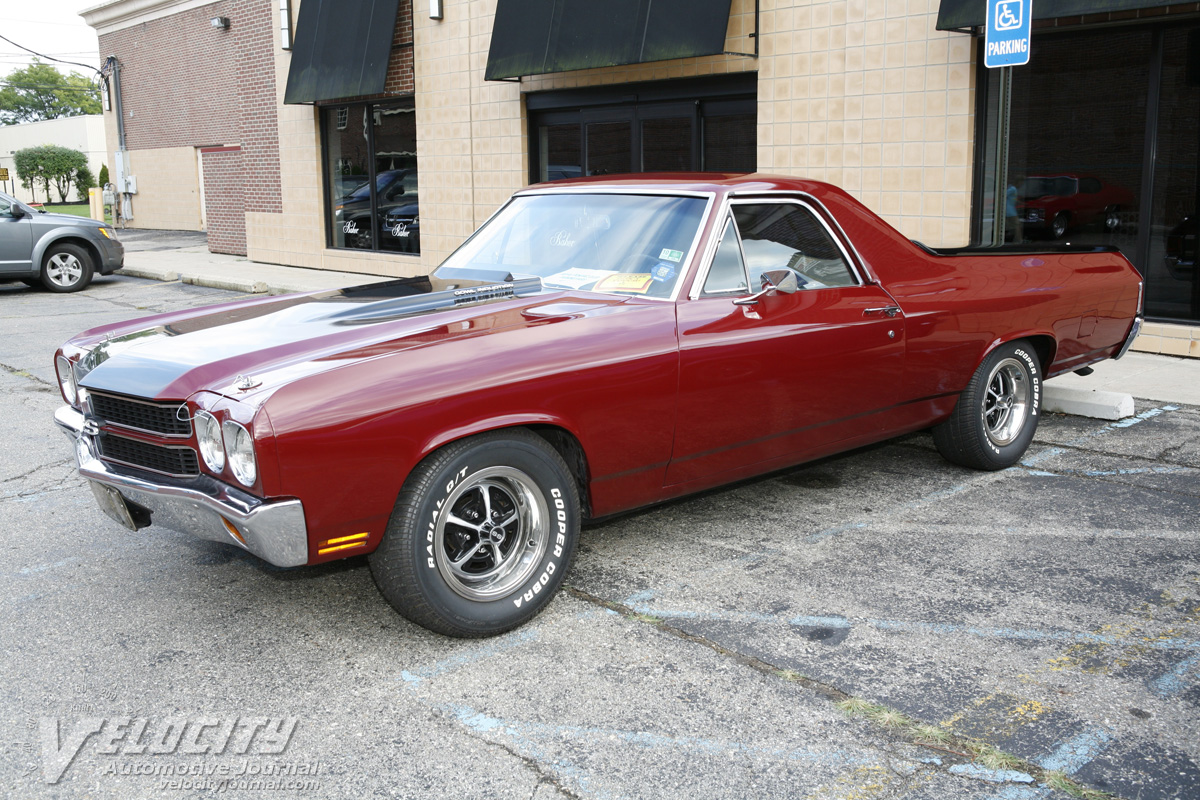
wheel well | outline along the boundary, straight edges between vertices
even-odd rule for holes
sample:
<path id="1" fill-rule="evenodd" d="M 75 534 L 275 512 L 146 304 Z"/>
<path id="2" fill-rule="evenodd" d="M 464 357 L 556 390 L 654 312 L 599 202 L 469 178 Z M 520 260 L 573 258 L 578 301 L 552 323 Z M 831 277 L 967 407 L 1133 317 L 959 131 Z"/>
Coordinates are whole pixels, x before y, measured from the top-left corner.
<path id="1" fill-rule="evenodd" d="M 585 453 L 577 438 L 567 430 L 556 426 L 540 424 L 525 426 L 530 430 L 546 440 L 561 456 L 571 471 L 576 481 L 583 518 L 591 518 L 590 495 L 588 490 L 589 472 Z"/>
<path id="2" fill-rule="evenodd" d="M 66 243 L 81 247 L 87 252 L 92 261 L 93 272 L 98 274 L 101 264 L 101 257 L 99 252 L 95 245 L 86 239 L 69 236 L 64 236 L 48 243 L 43 250 L 40 262 L 37 265 L 39 271 L 44 263 L 47 254 L 57 245 Z"/>
<path id="3" fill-rule="evenodd" d="M 1054 339 L 1047 335 L 1034 335 L 1034 336 L 1025 337 L 1038 356 L 1043 375 L 1043 379 L 1048 371 L 1056 350 L 1056 343 Z"/>

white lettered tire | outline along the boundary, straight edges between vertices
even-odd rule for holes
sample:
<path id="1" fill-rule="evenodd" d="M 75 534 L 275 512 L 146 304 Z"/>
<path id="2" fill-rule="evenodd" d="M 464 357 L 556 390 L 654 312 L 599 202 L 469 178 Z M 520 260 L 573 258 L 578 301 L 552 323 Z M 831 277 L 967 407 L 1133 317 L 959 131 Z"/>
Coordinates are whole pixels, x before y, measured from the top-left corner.
<path id="1" fill-rule="evenodd" d="M 1033 438 L 1039 420 L 1042 389 L 1040 359 L 1026 340 L 1002 344 L 991 352 L 978 367 L 966 389 L 962 392 L 950 417 L 933 429 L 934 441 L 940 453 L 950 462 L 982 470 L 999 470 L 1014 465 L 1021 459 Z"/>
<path id="2" fill-rule="evenodd" d="M 449 445 L 431 454 L 414 469 L 399 494 L 382 543 L 369 558 L 372 576 L 387 601 L 406 618 L 435 632 L 458 637 L 481 637 L 499 634 L 523 624 L 540 612 L 560 587 L 575 551 L 581 521 L 576 480 L 558 452 L 539 436 L 525 429 L 510 429 L 475 436 Z"/>

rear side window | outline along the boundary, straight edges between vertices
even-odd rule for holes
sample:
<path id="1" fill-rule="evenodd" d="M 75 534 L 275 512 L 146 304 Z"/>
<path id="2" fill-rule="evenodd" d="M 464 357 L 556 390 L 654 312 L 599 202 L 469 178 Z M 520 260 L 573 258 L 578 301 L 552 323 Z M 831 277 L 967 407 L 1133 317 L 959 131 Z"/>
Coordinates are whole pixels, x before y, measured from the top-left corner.
<path id="1" fill-rule="evenodd" d="M 742 248 L 751 286 L 760 286 L 763 271 L 788 268 L 796 273 L 802 290 L 855 285 L 857 281 L 842 252 L 826 229 L 808 208 L 794 203 L 734 204 L 733 212 L 741 238 Z"/>

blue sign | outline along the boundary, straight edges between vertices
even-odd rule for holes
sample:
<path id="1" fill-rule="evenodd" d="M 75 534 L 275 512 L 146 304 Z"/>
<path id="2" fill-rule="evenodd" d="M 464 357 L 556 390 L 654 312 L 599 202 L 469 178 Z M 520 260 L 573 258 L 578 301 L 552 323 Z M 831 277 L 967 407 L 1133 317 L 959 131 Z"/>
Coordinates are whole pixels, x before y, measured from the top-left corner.
<path id="1" fill-rule="evenodd" d="M 1023 65 L 1029 62 L 1032 15 L 1032 0 L 986 0 L 988 5 L 985 39 L 985 66 L 989 68 Z"/>

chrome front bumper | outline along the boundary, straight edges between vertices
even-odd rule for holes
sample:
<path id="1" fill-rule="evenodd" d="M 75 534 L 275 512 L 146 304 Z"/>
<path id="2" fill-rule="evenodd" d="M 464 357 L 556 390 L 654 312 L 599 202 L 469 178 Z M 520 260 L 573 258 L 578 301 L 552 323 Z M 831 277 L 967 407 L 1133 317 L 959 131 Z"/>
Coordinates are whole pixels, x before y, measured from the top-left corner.
<path id="1" fill-rule="evenodd" d="M 97 458 L 93 434 L 85 430 L 86 417 L 67 405 L 56 410 L 55 421 L 72 442 L 80 474 L 87 479 L 104 513 L 131 530 L 153 525 L 209 540 L 234 544 L 278 567 L 300 566 L 308 562 L 307 529 L 302 505 L 299 500 L 265 501 L 207 476 L 191 478 L 152 477 L 139 470 L 120 471 Z"/>

